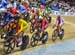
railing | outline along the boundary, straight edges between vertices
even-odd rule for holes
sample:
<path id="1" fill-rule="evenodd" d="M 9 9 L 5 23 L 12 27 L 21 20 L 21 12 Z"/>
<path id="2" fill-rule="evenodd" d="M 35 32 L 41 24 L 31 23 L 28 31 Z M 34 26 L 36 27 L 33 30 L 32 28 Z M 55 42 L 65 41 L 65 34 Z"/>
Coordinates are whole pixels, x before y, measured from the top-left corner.
<path id="1" fill-rule="evenodd" d="M 75 16 L 75 12 L 69 12 L 57 11 L 52 10 L 51 16 L 52 15 L 57 15 L 68 16 Z"/>

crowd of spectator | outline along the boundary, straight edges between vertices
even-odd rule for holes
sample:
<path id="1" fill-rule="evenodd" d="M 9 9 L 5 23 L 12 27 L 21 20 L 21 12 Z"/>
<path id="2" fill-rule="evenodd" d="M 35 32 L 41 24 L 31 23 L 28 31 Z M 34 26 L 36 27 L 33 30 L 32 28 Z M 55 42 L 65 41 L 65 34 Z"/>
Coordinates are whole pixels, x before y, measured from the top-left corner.
<path id="1" fill-rule="evenodd" d="M 63 1 L 59 0 L 61 1 L 52 0 L 30 0 L 30 4 L 32 1 L 34 4 L 38 4 L 37 1 L 39 2 L 40 1 L 40 3 L 51 8 L 53 10 L 57 11 L 70 12 L 75 12 L 75 6 L 71 6 L 68 2 Z"/>
<path id="2" fill-rule="evenodd" d="M 56 11 L 60 11 L 69 12 L 75 12 L 75 6 L 69 6 L 71 5 L 64 1 L 58 1 L 60 2 L 53 1 L 51 4 L 51 8 Z"/>
<path id="3" fill-rule="evenodd" d="M 7 0 L 9 1 L 13 1 L 11 2 L 15 1 L 20 1 L 18 2 L 24 1 L 35 7 L 38 5 L 36 4 L 41 4 L 47 7 L 49 7 L 53 10 L 58 11 L 71 12 L 75 12 L 75 6 L 69 6 L 71 5 L 67 2 L 63 1 L 59 0 L 61 1 L 51 0 Z M 16 2 L 13 3 L 15 4 Z"/>

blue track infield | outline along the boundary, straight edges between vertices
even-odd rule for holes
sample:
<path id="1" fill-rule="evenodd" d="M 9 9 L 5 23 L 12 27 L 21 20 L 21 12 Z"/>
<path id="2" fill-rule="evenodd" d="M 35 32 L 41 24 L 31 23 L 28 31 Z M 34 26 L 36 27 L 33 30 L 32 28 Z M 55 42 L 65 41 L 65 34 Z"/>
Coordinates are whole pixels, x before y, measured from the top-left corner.
<path id="1" fill-rule="evenodd" d="M 74 51 L 75 53 L 75 39 L 69 39 L 71 40 L 67 40 L 59 43 L 52 44 L 54 45 L 49 45 L 45 47 L 43 47 L 39 49 L 34 50 L 30 52 L 21 54 L 22 55 L 64 55 L 64 53 L 68 53 L 72 51 Z"/>

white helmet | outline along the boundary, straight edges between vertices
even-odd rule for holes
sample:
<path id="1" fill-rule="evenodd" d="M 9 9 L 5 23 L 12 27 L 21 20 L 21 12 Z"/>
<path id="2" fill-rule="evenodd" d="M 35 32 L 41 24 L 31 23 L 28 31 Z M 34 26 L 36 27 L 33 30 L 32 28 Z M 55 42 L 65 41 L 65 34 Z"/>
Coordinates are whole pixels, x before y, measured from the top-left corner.
<path id="1" fill-rule="evenodd" d="M 39 16 L 39 19 L 42 19 L 42 16 Z"/>
<path id="2" fill-rule="evenodd" d="M 1 8 L 0 10 L 0 14 L 8 11 L 4 8 Z"/>

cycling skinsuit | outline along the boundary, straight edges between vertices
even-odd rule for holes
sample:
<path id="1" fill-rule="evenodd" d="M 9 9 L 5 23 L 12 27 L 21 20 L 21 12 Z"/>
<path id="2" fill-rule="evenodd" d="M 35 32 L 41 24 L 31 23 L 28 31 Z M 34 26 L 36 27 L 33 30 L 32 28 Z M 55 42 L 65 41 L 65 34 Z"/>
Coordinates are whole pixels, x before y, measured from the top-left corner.
<path id="1" fill-rule="evenodd" d="M 28 28 L 28 24 L 25 20 L 21 19 L 19 19 L 19 21 L 18 26 L 16 31 L 17 31 L 16 35 L 23 31 L 24 31 Z"/>
<path id="2" fill-rule="evenodd" d="M 13 28 L 15 28 L 15 26 L 16 26 L 16 35 L 18 35 L 21 31 L 25 31 L 28 28 L 28 23 L 25 20 L 22 19 L 19 19 L 18 26 L 17 23 L 13 22 L 10 24 L 9 29 L 11 31 L 13 30 Z M 17 26 L 16 26 L 17 25 Z"/>
<path id="3" fill-rule="evenodd" d="M 58 24 L 61 28 L 64 23 L 64 19 L 62 18 L 61 17 L 59 21 L 58 19 Z"/>

